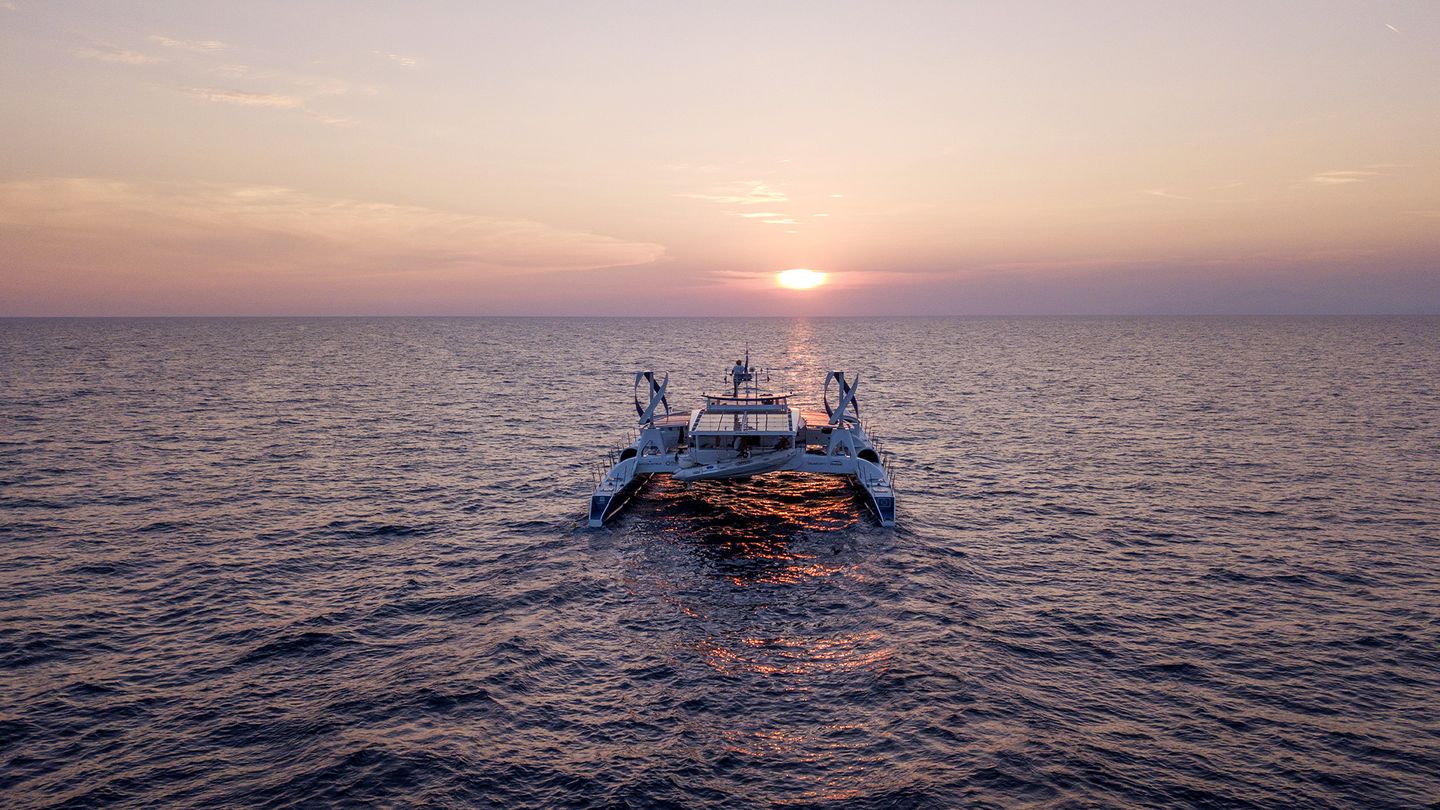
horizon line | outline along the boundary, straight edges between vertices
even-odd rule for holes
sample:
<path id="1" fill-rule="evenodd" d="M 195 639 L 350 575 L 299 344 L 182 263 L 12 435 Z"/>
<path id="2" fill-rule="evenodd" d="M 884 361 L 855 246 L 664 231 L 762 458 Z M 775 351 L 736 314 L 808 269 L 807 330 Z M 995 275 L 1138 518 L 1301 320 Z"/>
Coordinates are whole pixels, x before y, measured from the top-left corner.
<path id="1" fill-rule="evenodd" d="M 1430 311 L 1394 312 L 1209 312 L 1175 313 L 1122 312 L 1104 313 L 1007 313 L 985 314 L 968 313 L 896 314 L 847 314 L 741 315 L 559 314 L 516 313 L 506 314 L 451 314 L 429 313 L 384 314 L 368 313 L 324 314 L 124 314 L 85 315 L 76 314 L 0 315 L 0 320 L 111 320 L 134 319 L 156 320 L 213 319 L 412 319 L 416 318 L 563 319 L 650 319 L 673 320 L 704 319 L 859 319 L 882 318 L 905 319 L 1028 319 L 1185 318 L 1339 318 L 1440 317 L 1440 309 Z"/>

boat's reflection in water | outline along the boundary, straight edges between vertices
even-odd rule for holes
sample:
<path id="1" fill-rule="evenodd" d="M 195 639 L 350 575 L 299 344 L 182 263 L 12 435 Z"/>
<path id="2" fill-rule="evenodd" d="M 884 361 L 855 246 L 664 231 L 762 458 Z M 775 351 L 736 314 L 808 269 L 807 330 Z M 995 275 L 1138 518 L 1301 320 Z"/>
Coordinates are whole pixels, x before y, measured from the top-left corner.
<path id="1" fill-rule="evenodd" d="M 648 551 L 632 572 L 635 583 L 675 611 L 658 619 L 669 655 L 683 671 L 696 668 L 695 678 L 682 676 L 676 685 L 710 680 L 698 670 L 719 672 L 732 687 L 712 694 L 683 696 L 694 712 L 687 722 L 691 742 L 711 757 L 737 757 L 762 763 L 775 773 L 780 801 L 841 800 L 870 792 L 895 775 L 886 773 L 883 745 L 887 730 L 869 728 L 867 706 L 874 691 L 886 689 L 885 673 L 895 651 L 870 609 L 883 585 L 869 581 L 874 547 L 866 538 L 889 537 L 868 519 L 848 482 L 833 477 L 780 473 L 751 479 L 682 484 L 661 476 L 651 481 L 629 518 L 635 531 L 649 536 Z"/>

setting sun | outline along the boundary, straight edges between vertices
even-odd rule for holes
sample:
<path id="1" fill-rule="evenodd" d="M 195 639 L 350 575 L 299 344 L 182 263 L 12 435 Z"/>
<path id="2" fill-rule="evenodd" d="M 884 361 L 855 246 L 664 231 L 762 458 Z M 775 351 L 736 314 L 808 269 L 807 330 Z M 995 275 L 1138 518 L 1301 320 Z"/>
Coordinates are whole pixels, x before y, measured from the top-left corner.
<path id="1" fill-rule="evenodd" d="M 783 271 L 777 274 L 777 281 L 780 286 L 791 289 L 810 289 L 825 283 L 827 274 L 803 268 L 796 268 Z"/>

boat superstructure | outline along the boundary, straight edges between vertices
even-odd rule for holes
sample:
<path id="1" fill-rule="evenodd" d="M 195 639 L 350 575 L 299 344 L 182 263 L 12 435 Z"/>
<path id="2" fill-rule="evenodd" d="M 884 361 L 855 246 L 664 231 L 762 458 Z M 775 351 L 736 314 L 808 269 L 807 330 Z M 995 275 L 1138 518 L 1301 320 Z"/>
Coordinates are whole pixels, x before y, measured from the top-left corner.
<path id="1" fill-rule="evenodd" d="M 611 455 L 597 475 L 589 511 L 589 526 L 598 527 L 622 508 L 645 481 L 655 474 L 666 474 L 685 482 L 748 477 L 772 472 L 787 471 L 851 477 L 859 493 L 883 526 L 895 526 L 895 496 L 889 462 L 863 428 L 856 396 L 859 374 L 849 381 L 841 370 L 827 373 L 824 384 L 824 412 L 805 411 L 791 403 L 792 395 L 759 390 L 760 373 L 751 368 L 749 353 L 727 373 L 730 391 L 704 395 L 704 406 L 687 413 L 672 413 L 667 399 L 668 375 L 659 380 L 651 370 L 635 373 L 635 404 L 640 428 L 633 442 Z M 836 391 L 836 404 L 830 404 L 832 384 Z"/>

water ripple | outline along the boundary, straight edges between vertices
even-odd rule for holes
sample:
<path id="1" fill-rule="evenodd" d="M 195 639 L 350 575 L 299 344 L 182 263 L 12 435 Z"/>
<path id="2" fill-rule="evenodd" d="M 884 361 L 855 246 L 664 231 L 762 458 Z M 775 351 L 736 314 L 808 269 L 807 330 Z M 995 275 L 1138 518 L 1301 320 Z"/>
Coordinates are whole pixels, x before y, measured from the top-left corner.
<path id="1" fill-rule="evenodd" d="M 1440 397 L 1440 321 L 1340 319 L 803 320 L 368 319 L 0 321 L 0 799 L 6 807 L 297 806 L 574 807 L 1425 806 L 1440 795 Z M 900 528 L 876 527 L 844 481 L 784 474 L 687 486 L 657 479 L 611 528 L 583 529 L 586 468 L 630 421 L 628 368 L 670 371 L 676 405 L 716 383 L 726 361 L 711 350 L 751 343 L 779 386 L 811 393 L 830 367 L 860 370 L 864 413 L 902 462 Z"/>

